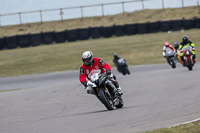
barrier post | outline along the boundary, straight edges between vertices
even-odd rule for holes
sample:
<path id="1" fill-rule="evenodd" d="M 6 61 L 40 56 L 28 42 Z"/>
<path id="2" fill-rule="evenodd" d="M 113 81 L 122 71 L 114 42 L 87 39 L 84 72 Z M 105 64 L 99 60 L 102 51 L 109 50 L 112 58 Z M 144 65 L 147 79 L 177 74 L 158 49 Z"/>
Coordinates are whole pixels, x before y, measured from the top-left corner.
<path id="1" fill-rule="evenodd" d="M 20 12 L 18 13 L 19 15 L 20 26 L 22 24 L 21 13 Z"/>
<path id="2" fill-rule="evenodd" d="M 0 16 L 0 27 L 1 25 L 1 14 Z"/>
<path id="3" fill-rule="evenodd" d="M 141 0 L 142 4 L 142 8 L 144 11 L 144 0 Z"/>
<path id="4" fill-rule="evenodd" d="M 184 8 L 184 0 L 182 0 L 182 8 Z"/>
<path id="5" fill-rule="evenodd" d="M 101 4 L 102 12 L 102 16 L 104 16 L 104 6 L 105 5 Z"/>
<path id="6" fill-rule="evenodd" d="M 164 0 L 162 0 L 162 8 L 164 11 Z"/>
<path id="7" fill-rule="evenodd" d="M 64 13 L 61 7 L 60 9 L 61 21 L 63 21 L 63 15 Z"/>
<path id="8" fill-rule="evenodd" d="M 84 15 L 83 17 L 83 7 L 81 5 L 81 17 L 83 20 Z"/>
<path id="9" fill-rule="evenodd" d="M 43 23 L 42 12 L 40 9 L 39 13 L 40 11 L 40 22 Z"/>
<path id="10" fill-rule="evenodd" d="M 123 14 L 125 11 L 124 6 L 124 2 L 122 2 L 122 8 Z"/>

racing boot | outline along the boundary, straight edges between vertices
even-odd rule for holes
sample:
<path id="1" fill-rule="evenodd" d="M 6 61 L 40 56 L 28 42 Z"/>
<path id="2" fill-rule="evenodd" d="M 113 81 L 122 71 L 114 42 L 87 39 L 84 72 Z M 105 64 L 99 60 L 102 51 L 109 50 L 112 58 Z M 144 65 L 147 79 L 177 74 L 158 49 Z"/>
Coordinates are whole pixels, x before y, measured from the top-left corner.
<path id="1" fill-rule="evenodd" d="M 121 86 L 120 88 L 119 84 L 117 80 L 115 80 L 115 84 L 114 82 L 116 89 L 117 92 L 120 96 L 123 95 L 122 91 L 121 90 Z"/>
<path id="2" fill-rule="evenodd" d="M 186 65 L 186 61 L 185 61 L 183 56 L 181 56 L 181 60 L 183 61 L 183 67 L 187 66 Z"/>
<path id="3" fill-rule="evenodd" d="M 196 62 L 196 58 L 195 60 L 196 55 L 193 56 L 194 65 Z"/>
<path id="4" fill-rule="evenodd" d="M 118 87 L 117 90 L 120 95 L 124 95 L 123 94 L 121 90 L 121 87 Z"/>
<path id="5" fill-rule="evenodd" d="M 112 81 L 116 88 L 116 90 L 114 90 L 113 94 L 114 92 L 114 95 L 120 94 L 118 95 L 123 95 L 123 93 L 121 91 L 121 87 L 119 85 L 118 81 L 116 80 L 116 76 L 112 74 L 109 76 L 110 81 L 111 80 Z M 116 91 L 117 91 L 117 92 L 116 93 Z"/>

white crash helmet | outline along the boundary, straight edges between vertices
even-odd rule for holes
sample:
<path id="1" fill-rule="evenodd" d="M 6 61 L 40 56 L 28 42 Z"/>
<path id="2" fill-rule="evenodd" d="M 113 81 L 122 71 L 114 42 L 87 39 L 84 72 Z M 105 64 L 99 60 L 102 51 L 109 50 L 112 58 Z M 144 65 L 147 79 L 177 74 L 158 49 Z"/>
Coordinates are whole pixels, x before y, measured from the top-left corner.
<path id="1" fill-rule="evenodd" d="M 90 51 L 85 51 L 82 55 L 82 59 L 83 63 L 87 66 L 91 66 L 93 61 L 93 53 Z"/>

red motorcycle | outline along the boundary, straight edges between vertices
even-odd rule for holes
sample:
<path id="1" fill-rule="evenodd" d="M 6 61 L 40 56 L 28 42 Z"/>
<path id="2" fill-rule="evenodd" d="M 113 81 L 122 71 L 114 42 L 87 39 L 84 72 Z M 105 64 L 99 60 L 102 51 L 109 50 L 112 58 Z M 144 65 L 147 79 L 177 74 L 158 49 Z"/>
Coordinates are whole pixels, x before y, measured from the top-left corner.
<path id="1" fill-rule="evenodd" d="M 183 47 L 183 48 L 180 52 L 182 53 L 183 51 L 184 55 L 183 57 L 186 63 L 185 66 L 186 64 L 186 68 L 187 66 L 190 71 L 193 69 L 194 63 L 193 58 L 192 51 L 196 50 L 194 49 L 190 46 L 187 46 Z"/>

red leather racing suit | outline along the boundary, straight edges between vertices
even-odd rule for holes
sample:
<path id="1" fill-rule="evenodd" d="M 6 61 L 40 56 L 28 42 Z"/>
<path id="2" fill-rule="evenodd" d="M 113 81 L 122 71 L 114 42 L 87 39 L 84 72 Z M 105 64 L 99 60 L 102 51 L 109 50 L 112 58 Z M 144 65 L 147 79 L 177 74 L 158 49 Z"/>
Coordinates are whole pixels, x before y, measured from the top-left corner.
<path id="1" fill-rule="evenodd" d="M 112 70 L 111 69 L 110 65 L 98 58 L 94 57 L 93 58 L 93 65 L 91 66 L 86 66 L 84 63 L 80 68 L 79 79 L 82 84 L 85 80 L 86 82 L 88 78 L 89 79 L 88 75 L 89 75 L 92 70 L 97 69 L 101 70 L 101 73 L 105 73 L 107 69 L 108 69 Z"/>

